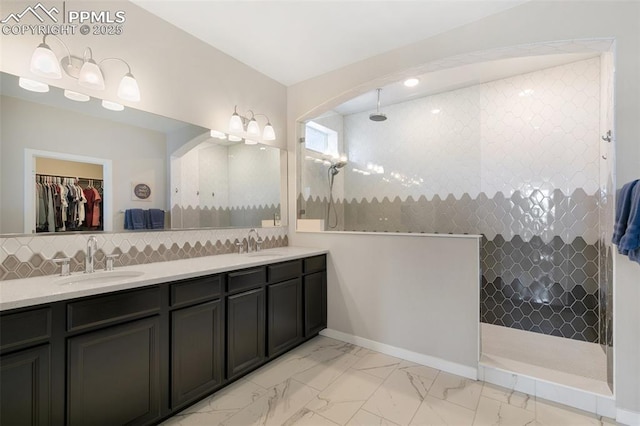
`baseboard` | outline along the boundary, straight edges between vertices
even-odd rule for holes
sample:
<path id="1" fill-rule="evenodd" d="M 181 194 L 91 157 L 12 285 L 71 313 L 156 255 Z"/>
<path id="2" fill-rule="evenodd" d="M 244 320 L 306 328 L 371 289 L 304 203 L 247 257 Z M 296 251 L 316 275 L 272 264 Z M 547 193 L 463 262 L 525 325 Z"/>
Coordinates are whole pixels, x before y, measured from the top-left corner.
<path id="1" fill-rule="evenodd" d="M 640 425 L 640 412 L 636 412 L 628 410 L 617 408 L 616 413 L 616 421 L 625 425 L 634 426 Z"/>
<path id="2" fill-rule="evenodd" d="M 478 380 L 478 369 L 476 368 L 456 363 L 439 358 L 419 353 L 394 346 L 331 329 L 326 329 L 320 332 L 321 335 L 348 343 L 354 344 L 368 349 L 413 362 L 453 374 L 475 380 Z"/>

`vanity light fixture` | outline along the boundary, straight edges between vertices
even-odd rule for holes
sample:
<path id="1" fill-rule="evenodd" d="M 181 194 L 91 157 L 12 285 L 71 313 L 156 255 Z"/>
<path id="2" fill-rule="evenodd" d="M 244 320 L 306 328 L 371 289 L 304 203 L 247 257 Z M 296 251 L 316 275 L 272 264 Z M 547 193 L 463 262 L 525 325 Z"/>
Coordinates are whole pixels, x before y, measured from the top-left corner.
<path id="1" fill-rule="evenodd" d="M 233 113 L 230 119 L 229 124 L 230 141 L 236 141 L 232 139 L 232 135 L 239 140 L 244 138 L 246 144 L 256 144 L 260 139 L 264 141 L 271 141 L 276 139 L 275 131 L 268 117 L 263 114 L 255 114 L 252 110 L 247 110 L 251 117 L 247 117 L 239 114 L 236 105 Z M 266 117 L 267 123 L 262 131 L 260 131 L 260 127 L 256 119 L 259 116 Z"/>
<path id="2" fill-rule="evenodd" d="M 407 87 L 414 87 L 418 85 L 419 83 L 419 79 L 417 78 L 409 78 L 405 80 L 403 84 Z"/>
<path id="3" fill-rule="evenodd" d="M 34 74 L 41 77 L 54 79 L 58 79 L 62 78 L 62 72 L 59 61 L 54 53 L 46 42 L 47 35 L 45 35 L 42 42 L 34 51 L 31 58 L 30 67 L 30 71 Z"/>
<path id="4" fill-rule="evenodd" d="M 83 57 L 83 63 L 78 76 L 78 83 L 84 87 L 95 90 L 104 90 L 105 86 L 104 77 L 100 68 L 97 63 L 93 59 L 91 50 L 88 46 L 85 50 Z M 86 56 L 88 51 L 88 57 Z"/>
<path id="5" fill-rule="evenodd" d="M 65 89 L 64 92 L 64 96 L 69 99 L 72 100 L 80 102 L 85 102 L 90 100 L 90 96 L 89 96 L 85 94 Z"/>
<path id="6" fill-rule="evenodd" d="M 19 79 L 19 86 L 24 89 L 27 90 L 40 93 L 44 93 L 49 91 L 49 85 L 33 80 L 21 77 Z"/>
<path id="7" fill-rule="evenodd" d="M 107 58 L 97 62 L 93 58 L 91 47 L 86 47 L 81 58 L 73 55 L 61 38 L 53 34 L 43 35 L 43 40 L 34 51 L 31 58 L 30 71 L 37 76 L 53 79 L 62 79 L 62 69 L 69 76 L 78 80 L 78 84 L 91 90 L 105 90 L 106 87 L 102 65 L 105 61 L 119 61 L 126 65 L 127 71 L 120 81 L 117 92 L 118 97 L 126 101 L 135 102 L 140 101 L 140 91 L 137 81 L 131 72 L 131 68 L 127 62 L 120 58 Z M 66 56 L 59 61 L 56 55 L 46 41 L 49 36 L 54 37 L 66 49 Z"/>

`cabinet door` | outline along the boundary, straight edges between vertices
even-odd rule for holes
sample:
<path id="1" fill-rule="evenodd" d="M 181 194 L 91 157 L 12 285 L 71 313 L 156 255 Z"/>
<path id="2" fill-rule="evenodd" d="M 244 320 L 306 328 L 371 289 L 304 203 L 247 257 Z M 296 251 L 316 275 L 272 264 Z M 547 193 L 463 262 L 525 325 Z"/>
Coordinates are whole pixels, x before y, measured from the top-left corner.
<path id="1" fill-rule="evenodd" d="M 254 290 L 228 297 L 227 302 L 227 377 L 231 379 L 262 363 L 265 357 L 265 293 L 264 288 Z"/>
<path id="2" fill-rule="evenodd" d="M 305 337 L 311 336 L 326 328 L 327 322 L 327 312 L 326 307 L 327 303 L 326 280 L 326 272 L 319 272 L 304 276 L 304 319 Z"/>
<path id="3" fill-rule="evenodd" d="M 267 312 L 268 320 L 267 336 L 268 344 L 268 352 L 270 357 L 276 355 L 293 346 L 302 339 L 302 304 L 301 279 L 295 279 L 268 286 L 268 308 Z"/>
<path id="4" fill-rule="evenodd" d="M 36 348 L 25 350 L 12 354 L 0 357 L 0 425 L 47 425 L 51 423 L 49 415 L 50 409 L 50 345 L 45 345 Z"/>
<path id="5" fill-rule="evenodd" d="M 132 425 L 149 423 L 160 416 L 160 351 L 159 338 L 160 322 L 158 317 L 152 317 L 84 334 L 68 339 L 68 424 L 73 425 Z"/>
<path id="6" fill-rule="evenodd" d="M 172 359 L 171 363 L 172 375 L 172 408 L 176 408 L 184 403 L 206 394 L 221 384 L 223 376 L 223 327 L 222 304 L 220 299 L 202 304 L 172 312 Z"/>

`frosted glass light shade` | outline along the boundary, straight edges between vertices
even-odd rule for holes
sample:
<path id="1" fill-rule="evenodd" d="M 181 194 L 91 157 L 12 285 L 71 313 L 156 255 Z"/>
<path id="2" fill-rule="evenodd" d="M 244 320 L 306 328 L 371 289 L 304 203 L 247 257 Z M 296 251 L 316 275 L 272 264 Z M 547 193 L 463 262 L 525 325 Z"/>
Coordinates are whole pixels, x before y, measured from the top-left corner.
<path id="1" fill-rule="evenodd" d="M 90 100 L 90 98 L 88 95 L 81 93 L 69 90 L 64 90 L 64 96 L 69 99 L 72 100 L 81 102 L 85 102 Z"/>
<path id="2" fill-rule="evenodd" d="M 49 91 L 49 87 L 47 84 L 32 80 L 26 78 L 20 77 L 19 80 L 19 86 L 24 89 L 35 92 L 44 93 Z"/>
<path id="3" fill-rule="evenodd" d="M 276 137 L 274 129 L 270 123 L 269 124 L 268 122 L 263 131 L 263 140 L 268 141 L 272 141 L 276 139 Z"/>
<path id="4" fill-rule="evenodd" d="M 251 136 L 260 136 L 260 129 L 258 124 L 256 120 L 252 118 L 249 122 L 247 128 L 247 133 Z"/>
<path id="5" fill-rule="evenodd" d="M 133 102 L 137 102 L 140 101 L 140 94 L 139 87 L 135 78 L 131 73 L 127 73 L 122 79 L 119 86 L 118 91 L 118 95 L 121 99 Z"/>
<path id="6" fill-rule="evenodd" d="M 45 78 L 58 79 L 62 78 L 61 68 L 57 57 L 47 44 L 41 43 L 32 54 L 30 66 L 30 71 L 34 74 Z"/>
<path id="7" fill-rule="evenodd" d="M 78 82 L 81 86 L 96 90 L 104 90 L 105 88 L 104 78 L 102 72 L 99 67 L 93 59 L 89 59 L 84 62 L 79 74 Z"/>
<path id="8" fill-rule="evenodd" d="M 238 142 L 242 140 L 242 138 L 238 136 L 230 135 L 228 135 L 228 140 L 234 142 Z"/>
<path id="9" fill-rule="evenodd" d="M 249 139 L 245 139 L 245 144 L 248 145 L 256 145 L 257 143 L 257 141 Z"/>
<path id="10" fill-rule="evenodd" d="M 114 111 L 120 111 L 124 110 L 124 106 L 118 103 L 106 100 L 102 100 L 102 106 L 106 109 Z"/>
<path id="11" fill-rule="evenodd" d="M 244 128 L 241 117 L 235 112 L 234 112 L 230 120 L 229 125 L 229 132 L 232 133 L 236 133 L 243 132 Z"/>
<path id="12" fill-rule="evenodd" d="M 211 129 L 213 130 L 210 130 L 210 135 L 212 138 L 216 138 L 222 140 L 226 140 L 227 138 L 226 134 L 222 132 L 215 130 Z"/>

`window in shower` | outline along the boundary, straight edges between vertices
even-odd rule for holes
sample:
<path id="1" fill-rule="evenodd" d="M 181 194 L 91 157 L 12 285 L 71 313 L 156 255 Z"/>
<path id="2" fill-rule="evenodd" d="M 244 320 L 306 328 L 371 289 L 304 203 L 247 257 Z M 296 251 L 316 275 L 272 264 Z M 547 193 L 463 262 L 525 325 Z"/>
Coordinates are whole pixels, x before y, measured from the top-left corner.
<path id="1" fill-rule="evenodd" d="M 338 142 L 338 133 L 335 131 L 312 121 L 306 123 L 305 145 L 306 149 L 332 157 L 339 157 Z"/>

